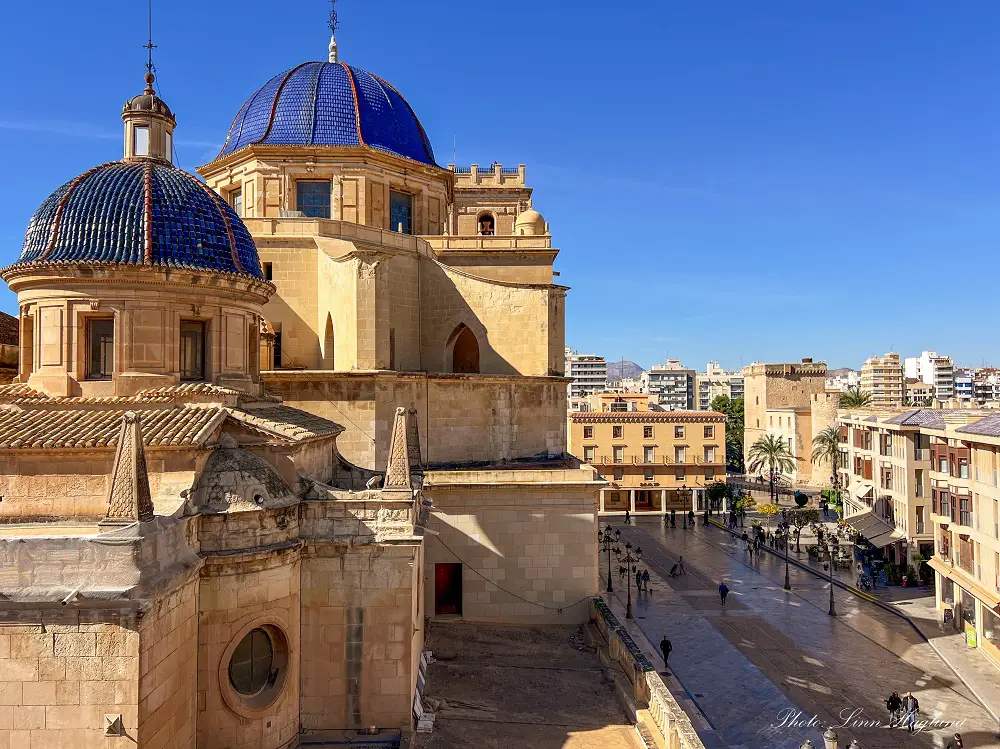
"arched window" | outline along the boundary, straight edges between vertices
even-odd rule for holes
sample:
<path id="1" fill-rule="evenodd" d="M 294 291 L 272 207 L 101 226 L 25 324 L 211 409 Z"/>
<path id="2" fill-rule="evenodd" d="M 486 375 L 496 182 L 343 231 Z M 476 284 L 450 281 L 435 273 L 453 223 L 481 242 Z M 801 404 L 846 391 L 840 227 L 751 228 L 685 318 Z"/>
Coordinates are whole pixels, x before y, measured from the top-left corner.
<path id="1" fill-rule="evenodd" d="M 331 370 L 335 369 L 335 361 L 334 357 L 335 349 L 335 341 L 332 317 L 328 314 L 325 331 L 323 351 L 324 365 L 324 369 Z"/>
<path id="2" fill-rule="evenodd" d="M 452 356 L 452 373 L 480 373 L 480 362 L 479 345 L 475 334 L 465 324 L 460 324 L 450 338 L 450 345 Z"/>
<path id="3" fill-rule="evenodd" d="M 495 219 L 490 213 L 485 213 L 480 215 L 478 221 L 478 234 L 484 236 L 491 236 L 495 235 L 496 225 Z"/>

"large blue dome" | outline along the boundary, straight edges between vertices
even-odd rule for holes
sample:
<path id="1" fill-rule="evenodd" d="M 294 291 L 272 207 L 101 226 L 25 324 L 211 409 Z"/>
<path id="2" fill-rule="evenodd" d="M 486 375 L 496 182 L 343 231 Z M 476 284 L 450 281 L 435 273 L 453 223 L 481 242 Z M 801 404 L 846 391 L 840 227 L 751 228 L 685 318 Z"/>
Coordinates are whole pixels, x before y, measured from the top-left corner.
<path id="1" fill-rule="evenodd" d="M 144 160 L 107 163 L 92 169 L 60 187 L 41 204 L 29 223 L 18 264 L 61 262 L 112 263 L 208 270 L 263 278 L 257 251 L 249 232 L 234 210 L 206 185 L 188 173 L 167 164 Z"/>
<path id="2" fill-rule="evenodd" d="M 378 76 L 340 62 L 308 62 L 274 77 L 249 98 L 236 115 L 219 158 L 253 144 L 280 145 L 310 145 L 371 148 L 404 157 L 428 165 L 436 165 L 431 145 L 416 115 L 398 91 Z"/>

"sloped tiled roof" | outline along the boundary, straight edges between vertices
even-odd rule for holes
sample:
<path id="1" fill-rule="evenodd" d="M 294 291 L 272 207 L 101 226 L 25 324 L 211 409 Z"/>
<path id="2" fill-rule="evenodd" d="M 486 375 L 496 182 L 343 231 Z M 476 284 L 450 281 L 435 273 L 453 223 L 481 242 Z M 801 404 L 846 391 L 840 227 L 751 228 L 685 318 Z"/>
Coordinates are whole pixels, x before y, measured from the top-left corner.
<path id="1" fill-rule="evenodd" d="M 335 422 L 295 408 L 280 405 L 271 407 L 247 409 L 233 409 L 229 415 L 235 420 L 245 425 L 263 432 L 280 436 L 298 442 L 339 434 L 345 429 Z"/>
<path id="2" fill-rule="evenodd" d="M 956 429 L 957 432 L 987 436 L 1000 437 L 1000 414 L 994 414 L 962 427 Z"/>
<path id="3" fill-rule="evenodd" d="M 1 406 L 0 411 L 0 449 L 91 448 L 116 447 L 123 415 L 131 409 L 44 409 Z M 227 410 L 220 407 L 180 407 L 175 408 L 147 409 L 141 412 L 143 442 L 150 447 L 201 445 L 226 418 Z"/>
<path id="4" fill-rule="evenodd" d="M 202 382 L 184 383 L 160 388 L 143 390 L 132 396 L 82 397 L 68 397 L 50 396 L 25 384 L 15 383 L 0 386 L 0 404 L 5 403 L 21 405 L 38 404 L 65 406 L 80 405 L 151 404 L 175 402 L 179 404 L 190 403 L 216 403 L 222 405 L 238 406 L 242 400 L 251 400 L 257 402 L 278 402 L 273 396 L 249 396 L 239 390 Z"/>
<path id="5" fill-rule="evenodd" d="M 931 428 L 945 428 L 946 424 L 940 410 L 924 409 L 917 409 L 905 412 L 885 421 L 885 423 L 903 426 L 923 426 Z"/>

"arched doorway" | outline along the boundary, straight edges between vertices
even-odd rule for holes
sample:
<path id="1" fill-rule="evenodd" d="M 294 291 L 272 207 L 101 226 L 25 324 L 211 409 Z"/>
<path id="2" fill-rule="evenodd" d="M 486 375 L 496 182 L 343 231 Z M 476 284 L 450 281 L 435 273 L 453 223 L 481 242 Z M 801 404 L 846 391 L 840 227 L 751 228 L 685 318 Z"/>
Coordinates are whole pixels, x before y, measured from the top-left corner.
<path id="1" fill-rule="evenodd" d="M 478 340 L 473 332 L 465 324 L 460 324 L 451 336 L 452 372 L 457 373 L 480 373 L 480 356 Z"/>
<path id="2" fill-rule="evenodd" d="M 330 370 L 334 369 L 335 361 L 334 357 L 335 345 L 334 332 L 331 315 L 328 314 L 325 331 L 324 338 L 323 357 L 324 369 Z"/>

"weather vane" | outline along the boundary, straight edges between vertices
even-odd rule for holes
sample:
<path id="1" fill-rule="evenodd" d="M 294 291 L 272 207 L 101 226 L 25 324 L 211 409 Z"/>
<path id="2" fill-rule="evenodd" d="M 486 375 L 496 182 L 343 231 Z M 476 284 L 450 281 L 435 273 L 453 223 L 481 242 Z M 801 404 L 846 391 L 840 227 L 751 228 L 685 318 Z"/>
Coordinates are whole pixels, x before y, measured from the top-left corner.
<path id="1" fill-rule="evenodd" d="M 152 0 L 148 0 L 147 17 L 148 15 L 148 42 L 144 47 L 148 52 L 147 62 L 146 66 L 147 72 L 146 76 L 147 88 L 146 93 L 153 93 L 152 84 L 155 79 L 152 55 L 153 50 L 158 45 L 154 45 L 152 41 Z"/>

